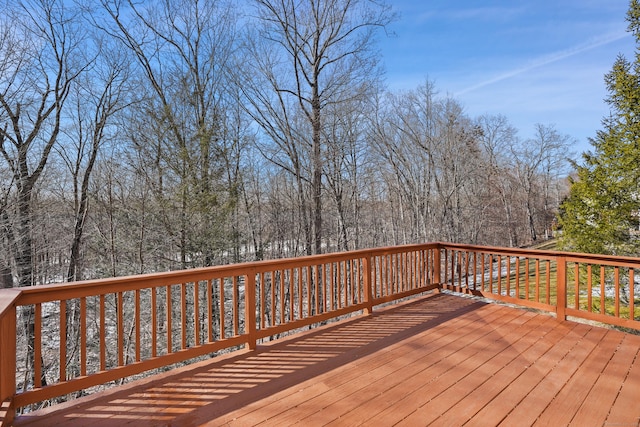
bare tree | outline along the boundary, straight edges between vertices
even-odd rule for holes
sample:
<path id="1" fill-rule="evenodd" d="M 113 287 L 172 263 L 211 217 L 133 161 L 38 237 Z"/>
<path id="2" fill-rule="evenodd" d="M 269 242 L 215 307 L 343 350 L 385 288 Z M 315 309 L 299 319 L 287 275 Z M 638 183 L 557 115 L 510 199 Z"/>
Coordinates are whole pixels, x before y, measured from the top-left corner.
<path id="1" fill-rule="evenodd" d="M 362 186 L 363 182 L 360 176 L 367 156 L 365 141 L 366 115 L 370 110 L 368 96 L 354 96 L 351 102 L 345 102 L 331 107 L 324 127 L 326 146 L 324 160 L 324 173 L 327 187 L 336 215 L 331 215 L 336 218 L 334 238 L 337 243 L 335 249 L 345 251 L 360 248 L 360 219 Z M 364 95 L 366 88 L 354 88 L 354 90 L 361 90 Z"/>
<path id="2" fill-rule="evenodd" d="M 557 180 L 569 164 L 568 158 L 573 139 L 567 135 L 562 135 L 556 131 L 554 127 L 536 124 L 534 137 L 524 142 L 521 146 L 513 148 L 516 161 L 517 175 L 520 186 L 525 196 L 526 215 L 530 241 L 535 243 L 538 239 L 538 229 L 539 223 L 547 232 L 551 227 L 551 222 L 554 216 L 550 209 L 550 186 L 552 182 Z"/>
<path id="3" fill-rule="evenodd" d="M 67 144 L 61 144 L 59 151 L 71 175 L 74 218 L 72 237 L 68 269 L 66 277 L 67 281 L 82 280 L 80 253 L 83 235 L 89 210 L 90 182 L 100 149 L 113 131 L 113 116 L 129 105 L 125 92 L 131 90 L 127 83 L 129 77 L 125 58 L 117 47 L 112 46 L 109 50 L 106 43 L 99 43 L 103 50 L 96 63 L 83 78 L 76 81 L 72 91 L 74 109 L 70 118 L 71 124 L 65 131 L 67 138 Z"/>
<path id="4" fill-rule="evenodd" d="M 428 82 L 416 90 L 390 97 L 385 106 L 380 107 L 372 129 L 371 139 L 381 160 L 380 169 L 390 171 L 387 175 L 388 194 L 394 210 L 394 228 L 398 237 L 394 241 L 400 243 L 437 239 L 474 241 L 479 229 L 476 199 L 481 188 L 476 185 L 478 172 L 482 161 L 479 154 L 477 129 L 464 113 L 460 104 L 452 98 L 436 98 L 433 84 Z"/>
<path id="5" fill-rule="evenodd" d="M 0 152 L 2 160 L 10 171 L 13 203 L 0 206 L 3 217 L 15 216 L 14 228 L 8 235 L 12 249 L 19 286 L 34 285 L 31 209 L 32 192 L 41 176 L 60 133 L 63 111 L 72 83 L 92 61 L 83 55 L 83 36 L 77 25 L 77 14 L 68 8 L 67 2 L 52 0 L 40 0 L 32 2 L 1 2 L 4 12 L 3 23 L 5 39 L 0 56 L 12 59 L 5 62 L 0 70 Z"/>
<path id="6" fill-rule="evenodd" d="M 382 162 L 380 168 L 391 168 L 390 195 L 395 194 L 398 198 L 396 213 L 402 223 L 398 228 L 398 232 L 403 236 L 395 242 L 400 243 L 429 240 L 438 234 L 435 230 L 435 212 L 433 192 L 434 188 L 434 178 L 438 167 L 435 152 L 438 148 L 438 118 L 442 106 L 440 101 L 436 99 L 436 92 L 433 83 L 427 82 L 411 92 L 388 96 L 379 107 L 376 119 L 372 128 L 373 134 L 371 139 Z"/>
<path id="7" fill-rule="evenodd" d="M 484 170 L 484 180 L 487 191 L 486 197 L 481 200 L 487 208 L 488 224 L 492 235 L 487 243 L 498 245 L 518 246 L 520 239 L 518 231 L 520 225 L 517 220 L 518 202 L 518 181 L 516 175 L 515 161 L 513 147 L 520 144 L 516 129 L 510 125 L 506 117 L 501 115 L 495 116 L 482 116 L 477 119 L 477 125 L 481 131 L 480 140 L 486 158 L 487 166 Z M 508 241 L 503 241 L 505 226 L 507 229 Z"/>
<path id="8" fill-rule="evenodd" d="M 154 191 L 169 217 L 165 222 L 168 232 L 179 248 L 182 268 L 196 263 L 208 265 L 213 262 L 214 252 L 223 244 L 221 221 L 227 216 L 232 189 L 221 187 L 223 175 L 223 144 L 226 77 L 234 43 L 235 21 L 231 6 L 223 1 L 199 1 L 165 0 L 155 3 L 141 4 L 131 1 L 118 1 L 102 0 L 103 11 L 107 14 L 105 19 L 96 14 L 95 23 L 112 37 L 118 40 L 133 54 L 140 73 L 140 92 L 143 109 L 132 116 L 132 135 L 134 144 L 147 163 L 143 166 L 155 169 Z"/>
<path id="9" fill-rule="evenodd" d="M 358 86 L 368 79 L 375 79 L 376 57 L 372 51 L 376 31 L 385 27 L 394 17 L 389 7 L 381 3 L 365 0 L 342 1 L 338 0 L 306 1 L 291 1 L 255 0 L 259 29 L 249 47 L 249 54 L 256 67 L 252 71 L 253 75 L 263 75 L 275 97 L 262 90 L 247 94 L 262 127 L 266 126 L 271 137 L 276 134 L 290 154 L 299 152 L 296 146 L 308 144 L 310 169 L 309 174 L 312 238 L 308 243 L 316 254 L 322 252 L 323 135 L 324 115 L 328 105 L 344 103 L 355 94 L 349 88 Z M 275 114 L 281 114 L 284 126 L 273 129 Z M 293 121 L 303 119 L 304 126 L 293 126 Z M 269 65 L 265 67 L 261 58 L 269 58 Z"/>

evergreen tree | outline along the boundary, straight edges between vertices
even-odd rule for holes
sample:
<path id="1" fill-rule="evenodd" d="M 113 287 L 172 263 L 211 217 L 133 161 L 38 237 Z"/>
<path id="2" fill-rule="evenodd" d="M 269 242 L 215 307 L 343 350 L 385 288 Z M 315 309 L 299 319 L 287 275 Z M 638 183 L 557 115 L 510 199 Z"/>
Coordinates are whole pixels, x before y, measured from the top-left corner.
<path id="1" fill-rule="evenodd" d="M 618 56 L 611 71 L 604 77 L 609 96 L 606 101 L 610 106 L 610 116 L 603 120 L 603 127 L 590 142 L 595 150 L 583 154 L 583 164 L 576 165 L 577 177 L 572 182 L 570 193 L 560 208 L 560 224 L 562 228 L 561 245 L 563 249 L 582 252 L 621 255 L 638 255 L 640 251 L 640 102 L 640 0 L 632 0 L 627 14 L 628 30 L 636 39 L 635 62 L 630 62 L 622 55 Z"/>

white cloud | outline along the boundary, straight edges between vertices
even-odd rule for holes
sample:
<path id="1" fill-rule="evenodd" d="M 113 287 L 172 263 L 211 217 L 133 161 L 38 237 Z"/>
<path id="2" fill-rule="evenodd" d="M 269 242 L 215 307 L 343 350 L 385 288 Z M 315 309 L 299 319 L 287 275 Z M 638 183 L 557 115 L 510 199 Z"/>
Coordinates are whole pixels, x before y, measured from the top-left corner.
<path id="1" fill-rule="evenodd" d="M 615 33 L 607 34 L 584 43 L 559 51 L 546 55 L 538 57 L 529 63 L 523 66 L 503 73 L 468 87 L 454 94 L 457 97 L 476 90 L 528 72 L 537 68 L 560 61 L 593 49 L 613 43 L 626 37 L 631 37 L 627 32 L 617 32 Z"/>

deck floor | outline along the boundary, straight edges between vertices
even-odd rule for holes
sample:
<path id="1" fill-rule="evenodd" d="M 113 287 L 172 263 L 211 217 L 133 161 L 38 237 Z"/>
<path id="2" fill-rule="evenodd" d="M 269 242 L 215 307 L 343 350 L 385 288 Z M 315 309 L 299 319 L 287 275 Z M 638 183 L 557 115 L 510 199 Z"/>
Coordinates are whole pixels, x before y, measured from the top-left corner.
<path id="1" fill-rule="evenodd" d="M 550 316 L 446 294 L 436 294 L 415 301 L 261 346 L 256 350 L 209 360 L 25 416 L 16 420 L 16 426 L 54 426 L 159 425 L 190 426 L 196 425 L 279 426 L 298 424 L 306 426 L 335 425 L 415 426 L 420 425 L 515 425 L 638 426 L 640 422 L 640 336 L 574 322 L 559 322 Z"/>

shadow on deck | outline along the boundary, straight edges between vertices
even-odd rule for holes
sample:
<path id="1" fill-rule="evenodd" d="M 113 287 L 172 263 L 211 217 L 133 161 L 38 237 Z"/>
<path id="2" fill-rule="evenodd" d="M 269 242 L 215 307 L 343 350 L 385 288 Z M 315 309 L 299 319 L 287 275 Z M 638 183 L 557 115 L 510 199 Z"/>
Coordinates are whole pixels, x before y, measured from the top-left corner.
<path id="1" fill-rule="evenodd" d="M 557 321 L 551 316 L 446 294 L 435 294 L 356 318 L 259 346 L 256 351 L 244 351 L 212 359 L 141 380 L 65 404 L 21 416 L 15 422 L 15 426 L 136 425 L 289 425 L 299 422 L 304 425 L 424 425 L 428 424 L 457 425 L 533 425 L 637 425 L 640 421 L 640 337 L 590 325 Z"/>

